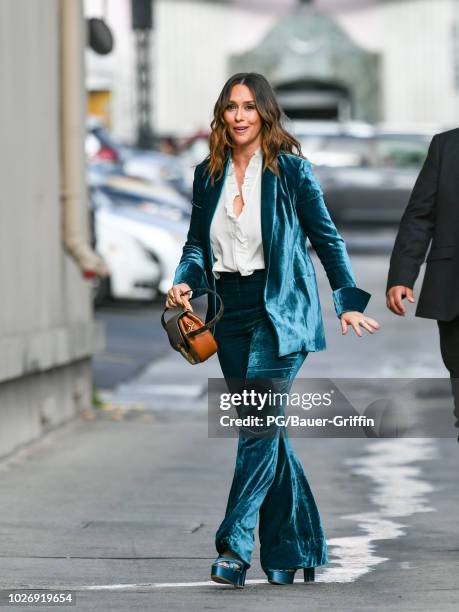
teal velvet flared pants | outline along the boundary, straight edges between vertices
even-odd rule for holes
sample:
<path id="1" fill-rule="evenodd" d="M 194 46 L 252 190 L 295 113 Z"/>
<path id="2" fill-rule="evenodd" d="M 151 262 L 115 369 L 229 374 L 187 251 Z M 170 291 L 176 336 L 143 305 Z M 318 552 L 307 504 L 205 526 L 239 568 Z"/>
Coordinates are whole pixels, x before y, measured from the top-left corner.
<path id="1" fill-rule="evenodd" d="M 245 435 L 240 430 L 234 475 L 228 499 L 225 516 L 216 533 L 215 543 L 219 555 L 229 548 L 250 567 L 255 538 L 254 533 L 259 518 L 260 559 L 263 570 L 314 567 L 327 563 L 327 546 L 319 512 L 301 464 L 295 454 L 285 429 L 278 428 L 275 435 L 260 437 Z M 307 352 L 297 352 L 279 358 L 275 333 L 264 307 L 263 293 L 265 282 L 265 270 L 256 270 L 251 275 L 243 276 L 238 273 L 222 273 L 216 281 L 216 289 L 223 299 L 225 310 L 222 318 L 216 325 L 214 334 L 218 344 L 218 357 L 224 377 L 231 391 L 231 380 L 276 379 L 277 391 L 282 380 L 282 392 L 288 392 L 299 369 L 307 356 Z"/>

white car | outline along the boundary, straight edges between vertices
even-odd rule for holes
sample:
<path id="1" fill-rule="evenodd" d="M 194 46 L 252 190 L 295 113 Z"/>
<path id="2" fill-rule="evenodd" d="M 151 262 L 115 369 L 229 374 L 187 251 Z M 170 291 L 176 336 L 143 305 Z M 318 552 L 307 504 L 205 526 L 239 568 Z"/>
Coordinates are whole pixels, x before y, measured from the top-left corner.
<path id="1" fill-rule="evenodd" d="M 140 152 L 125 161 L 123 167 L 125 174 L 132 177 L 158 184 L 170 184 L 179 192 L 188 194 L 190 190 L 190 185 L 185 182 L 184 178 L 186 173 L 186 169 L 183 162 L 179 157 L 162 153 L 148 151 L 146 152 Z"/>
<path id="2" fill-rule="evenodd" d="M 110 279 L 106 286 L 101 288 L 101 293 L 109 293 L 110 298 L 117 299 L 151 300 L 155 298 L 159 292 L 165 294 L 172 284 L 173 277 L 181 255 L 188 229 L 188 222 L 163 218 L 140 206 L 119 205 L 99 188 L 91 189 L 91 196 L 94 218 L 95 248 L 104 260 L 110 271 Z"/>
<path id="3" fill-rule="evenodd" d="M 167 205 L 169 209 L 178 208 L 188 212 L 192 211 L 189 200 L 165 183 L 155 183 L 123 175 L 113 174 L 102 175 L 99 172 L 98 179 L 95 173 L 93 183 L 98 180 L 98 184 L 104 187 L 105 191 L 110 191 L 117 195 L 124 195 L 128 198 L 153 202 L 157 202 L 160 205 Z"/>

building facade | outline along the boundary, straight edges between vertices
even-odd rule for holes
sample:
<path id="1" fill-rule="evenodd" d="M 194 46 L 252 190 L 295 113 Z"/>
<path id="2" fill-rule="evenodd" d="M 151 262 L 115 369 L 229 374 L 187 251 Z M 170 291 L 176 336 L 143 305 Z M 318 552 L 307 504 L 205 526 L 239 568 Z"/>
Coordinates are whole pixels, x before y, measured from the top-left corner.
<path id="1" fill-rule="evenodd" d="M 459 123 L 459 3 L 454 0 L 319 0 L 307 4 L 294 0 L 233 0 L 214 2 L 199 0 L 154 0 L 154 30 L 152 36 L 152 124 L 158 133 L 186 134 L 209 126 L 216 97 L 223 84 L 235 68 L 234 57 L 257 57 L 257 50 L 262 49 L 282 20 L 300 18 L 305 7 L 315 6 L 338 25 L 357 48 L 377 59 L 377 78 L 365 68 L 360 71 L 360 89 L 367 87 L 366 97 L 377 96 L 378 120 L 394 123 L 433 123 L 447 126 Z M 129 0 L 85 0 L 86 14 L 100 16 L 105 5 L 107 20 L 114 30 L 117 46 L 111 57 L 98 58 L 88 50 L 88 88 L 97 88 L 97 81 L 108 83 L 112 90 L 112 122 L 115 133 L 124 140 L 131 141 L 135 138 L 135 60 Z M 304 39 L 296 32 L 298 53 L 311 44 L 305 27 Z M 288 58 L 282 58 L 285 73 L 289 72 Z M 244 62 L 245 69 L 251 69 L 250 62 Z M 377 88 L 372 95 L 373 82 Z M 257 61 L 252 69 L 260 65 Z"/>
<path id="2" fill-rule="evenodd" d="M 92 405 L 91 355 L 103 347 L 103 330 L 94 322 L 90 285 L 62 245 L 61 169 L 62 146 L 60 95 L 60 39 L 59 0 L 41 0 L 35 3 L 24 0 L 6 0 L 0 3 L 0 22 L 3 26 L 0 41 L 0 71 L 2 75 L 2 95 L 0 99 L 0 118 L 2 138 L 2 195 L 0 207 L 0 279 L 2 290 L 2 302 L 0 310 L 0 456 L 4 456 L 56 426 L 74 417 L 79 411 Z M 81 208 L 82 228 L 88 213 L 84 200 Z M 83 89 L 80 104 L 85 105 Z"/>

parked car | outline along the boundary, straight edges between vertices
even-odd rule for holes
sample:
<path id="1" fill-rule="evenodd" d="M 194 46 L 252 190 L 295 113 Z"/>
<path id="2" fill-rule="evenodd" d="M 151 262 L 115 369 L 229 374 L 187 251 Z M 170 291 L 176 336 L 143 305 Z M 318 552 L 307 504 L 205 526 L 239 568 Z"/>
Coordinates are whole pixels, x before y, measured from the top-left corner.
<path id="1" fill-rule="evenodd" d="M 136 151 L 136 153 L 130 156 L 124 163 L 124 172 L 129 176 L 152 182 L 158 184 L 167 184 L 173 187 L 180 194 L 187 197 L 191 195 L 192 188 L 192 184 L 190 185 L 184 164 L 180 157 L 174 155 L 152 151 Z"/>
<path id="2" fill-rule="evenodd" d="M 209 153 L 209 140 L 210 132 L 206 130 L 198 130 L 190 136 L 181 140 L 178 144 L 178 152 L 183 164 L 187 184 L 189 185 L 191 191 L 194 176 L 194 172 L 196 165 L 206 158 Z"/>
<path id="3" fill-rule="evenodd" d="M 86 127 L 85 150 L 87 159 L 89 163 L 112 163 L 121 165 L 130 154 L 128 147 L 124 147 L 113 138 L 101 120 L 95 117 L 88 117 L 86 123 Z"/>
<path id="4" fill-rule="evenodd" d="M 112 193 L 117 196 L 125 196 L 126 200 L 132 202 L 133 204 L 147 202 L 155 203 L 159 207 L 169 210 L 177 210 L 182 211 L 183 215 L 190 215 L 191 211 L 191 200 L 184 197 L 179 194 L 167 185 L 152 184 L 145 181 L 120 175 L 110 175 L 101 177 L 98 185 L 103 186 L 107 193 Z"/>
<path id="5" fill-rule="evenodd" d="M 188 197 L 191 192 L 191 186 L 186 180 L 183 162 L 179 157 L 154 150 L 147 151 L 120 143 L 110 132 L 101 120 L 97 117 L 91 116 L 87 118 L 85 148 L 88 163 L 98 163 L 113 164 L 117 166 L 123 174 L 143 179 L 159 184 L 166 184 L 172 187 L 181 194 Z"/>
<path id="6" fill-rule="evenodd" d="M 91 207 L 93 211 L 95 244 L 96 249 L 106 263 L 110 271 L 109 280 L 102 279 L 97 289 L 95 298 L 98 303 L 107 298 L 116 299 L 151 300 L 161 294 L 165 294 L 172 283 L 175 270 L 181 255 L 189 224 L 182 219 L 171 218 L 166 215 L 152 213 L 140 205 L 133 205 L 121 197 L 104 192 L 103 186 L 90 187 Z"/>
<path id="7" fill-rule="evenodd" d="M 314 172 L 321 184 L 327 206 L 334 220 L 339 224 L 392 225 L 398 224 L 405 208 L 416 179 L 427 153 L 429 143 L 434 132 L 422 131 L 401 132 L 363 124 L 333 124 L 328 127 L 312 125 L 308 122 L 300 122 L 294 132 L 301 143 L 303 153 L 314 166 Z"/>

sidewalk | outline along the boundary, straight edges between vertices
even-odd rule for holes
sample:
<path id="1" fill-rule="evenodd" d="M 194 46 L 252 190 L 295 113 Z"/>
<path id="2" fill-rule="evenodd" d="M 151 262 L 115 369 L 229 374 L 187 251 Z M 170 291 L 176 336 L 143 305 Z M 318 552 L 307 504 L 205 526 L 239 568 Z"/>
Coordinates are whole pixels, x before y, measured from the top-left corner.
<path id="1" fill-rule="evenodd" d="M 139 410 L 99 411 L 93 420 L 90 413 L 2 464 L 0 472 L 2 544 L 0 562 L 0 588 L 77 588 L 79 610 L 183 610 L 200 610 L 204 608 L 268 610 L 314 610 L 333 607 L 340 610 L 454 610 L 458 599 L 458 529 L 457 444 L 456 440 L 351 440 L 295 439 L 293 443 L 303 463 L 323 517 L 331 563 L 318 571 L 317 584 L 275 588 L 267 584 L 260 568 L 257 547 L 244 592 L 208 582 L 210 564 L 215 557 L 213 538 L 224 512 L 233 467 L 236 439 L 208 439 L 205 411 L 191 410 L 145 413 Z"/>
<path id="2" fill-rule="evenodd" d="M 104 399 L 113 401 L 113 409 L 92 411 L 0 464 L 0 588 L 51 587 L 77 590 L 77 609 L 96 611 L 200 611 L 204 609 L 288 612 L 326 610 L 445 611 L 456 610 L 459 597 L 459 472 L 459 446 L 456 439 L 292 439 L 315 496 L 322 516 L 329 547 L 330 563 L 317 571 L 317 583 L 275 587 L 267 583 L 259 565 L 258 540 L 243 592 L 209 582 L 209 567 L 215 557 L 214 534 L 223 517 L 233 470 L 237 440 L 207 438 L 206 378 L 221 376 L 216 357 L 199 366 L 190 366 L 181 356 L 170 351 L 166 359 L 152 364 L 136 379 L 119 387 Z M 383 276 L 373 260 L 360 266 L 361 283 L 377 296 L 371 312 L 385 327 L 385 332 L 368 340 L 339 337 L 333 312 L 325 304 L 329 351 L 308 356 L 300 376 L 402 376 L 443 375 L 434 327 L 413 318 L 394 323 L 383 310 L 381 287 L 374 286 Z"/>

